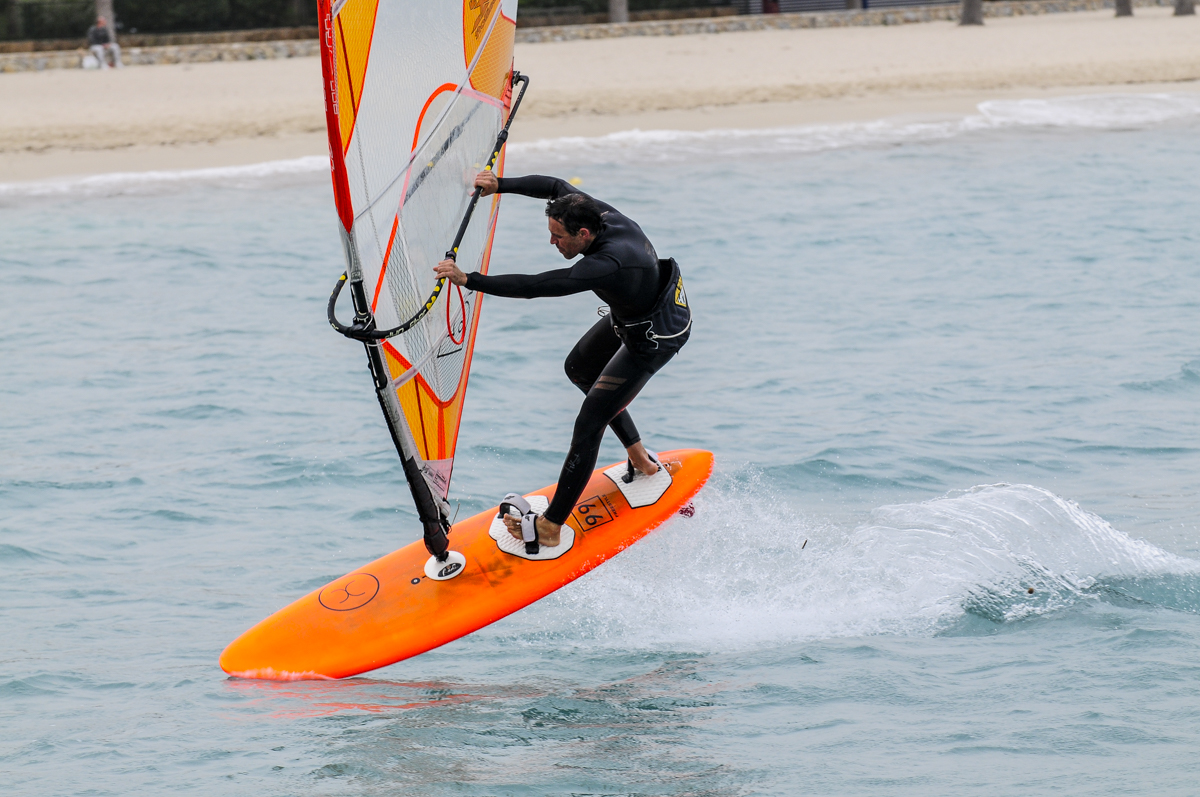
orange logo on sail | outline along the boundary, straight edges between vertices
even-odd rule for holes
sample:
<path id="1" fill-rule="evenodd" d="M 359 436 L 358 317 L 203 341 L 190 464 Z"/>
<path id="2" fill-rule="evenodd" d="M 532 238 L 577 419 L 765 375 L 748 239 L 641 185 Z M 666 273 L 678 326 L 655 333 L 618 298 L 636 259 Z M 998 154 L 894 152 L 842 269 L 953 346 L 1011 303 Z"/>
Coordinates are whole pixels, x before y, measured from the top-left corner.
<path id="1" fill-rule="evenodd" d="M 464 26 L 470 26 L 470 34 L 474 39 L 474 46 L 478 46 L 480 40 L 486 32 L 495 8 L 499 0 L 465 0 L 464 15 Z M 473 11 L 475 15 L 474 19 L 470 19 Z"/>

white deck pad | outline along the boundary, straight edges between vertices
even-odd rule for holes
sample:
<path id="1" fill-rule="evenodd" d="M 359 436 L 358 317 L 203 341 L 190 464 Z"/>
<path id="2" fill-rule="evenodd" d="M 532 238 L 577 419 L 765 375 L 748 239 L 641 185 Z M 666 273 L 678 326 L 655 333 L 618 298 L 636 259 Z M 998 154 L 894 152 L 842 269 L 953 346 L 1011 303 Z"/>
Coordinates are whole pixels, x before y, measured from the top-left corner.
<path id="1" fill-rule="evenodd" d="M 627 472 L 627 463 L 622 463 L 604 471 L 605 475 L 612 480 L 624 496 L 632 508 L 636 508 L 653 505 L 663 496 L 672 483 L 672 477 L 664 465 L 654 475 L 647 476 L 637 470 L 631 483 L 625 483 L 623 478 Z"/>
<path id="2" fill-rule="evenodd" d="M 575 531 L 568 523 L 562 526 L 559 545 L 552 547 L 541 545 L 538 554 L 526 554 L 524 541 L 512 537 L 501 518 L 494 517 L 489 528 L 489 536 L 494 540 L 501 551 L 522 558 L 533 561 L 553 560 L 561 556 L 573 547 L 575 539 Z M 533 510 L 539 514 L 544 513 L 548 507 L 549 501 L 544 495 L 525 496 Z"/>

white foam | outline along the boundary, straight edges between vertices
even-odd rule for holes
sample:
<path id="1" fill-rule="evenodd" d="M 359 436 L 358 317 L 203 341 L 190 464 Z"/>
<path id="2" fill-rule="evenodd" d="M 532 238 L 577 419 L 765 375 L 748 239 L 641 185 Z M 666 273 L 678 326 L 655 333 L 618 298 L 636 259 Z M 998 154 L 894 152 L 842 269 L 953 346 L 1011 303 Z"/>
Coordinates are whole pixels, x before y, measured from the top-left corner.
<path id="1" fill-rule="evenodd" d="M 1074 127 L 1100 129 L 1143 127 L 1200 116 L 1200 93 L 1192 94 L 1110 94 L 1060 98 L 1045 100 L 990 101 L 979 104 L 980 115 L 988 124 L 998 127 L 1022 126 L 1037 127 Z"/>
<path id="2" fill-rule="evenodd" d="M 0 183 L 0 198 L 18 196 L 26 197 L 49 196 L 109 196 L 135 192 L 169 184 L 205 182 L 239 185 L 279 176 L 311 174 L 329 170 L 329 159 L 323 156 L 308 156 L 299 158 L 264 162 L 249 165 L 183 170 L 168 170 L 137 172 L 120 172 L 81 177 L 58 178 L 49 180 L 14 183 Z"/>
<path id="3" fill-rule="evenodd" d="M 868 122 L 765 129 L 724 129 L 701 131 L 657 130 L 631 130 L 598 137 L 570 137 L 509 144 L 510 155 L 539 160 L 577 163 L 581 160 L 595 160 L 683 162 L 699 158 L 728 158 L 801 154 L 857 147 L 888 146 L 950 139 L 978 131 L 1013 129 L 1116 129 L 1139 128 L 1200 117 L 1200 93 L 1162 94 L 1104 94 L 1048 99 L 983 102 L 976 113 L 962 117 L 922 121 L 887 119 Z M 21 183 L 0 183 L 0 198 L 40 196 L 99 196 L 132 193 L 187 182 L 208 182 L 237 186 L 279 176 L 315 174 L 329 169 L 328 159 L 321 155 L 240 166 L 185 170 L 118 173 Z"/>
<path id="4" fill-rule="evenodd" d="M 1200 116 L 1200 93 L 1194 94 L 1104 94 L 1041 100 L 991 101 L 979 104 L 977 114 L 955 118 L 925 121 L 887 119 L 868 122 L 752 130 L 728 129 L 701 131 L 654 130 L 629 130 L 595 138 L 571 137 L 509 145 L 511 154 L 550 160 L 608 159 L 627 160 L 687 161 L 700 157 L 741 157 L 759 155 L 800 154 L 847 148 L 894 145 L 942 140 L 980 131 L 1019 128 L 1061 128 L 1104 129 L 1145 127 Z"/>
<path id="5" fill-rule="evenodd" d="M 927 502 L 881 507 L 867 522 L 851 530 L 816 524 L 764 499 L 761 486 L 736 490 L 707 488 L 696 499 L 696 518 L 676 521 L 546 602 L 545 610 L 519 614 L 517 635 L 528 640 L 577 638 L 620 647 L 724 651 L 732 648 L 770 646 L 801 640 L 840 638 L 879 634 L 932 635 L 971 615 L 995 622 L 1010 622 L 1102 598 L 1103 592 L 1091 589 L 1102 579 L 1200 574 L 1200 562 L 1182 558 L 1121 532 L 1097 516 L 1041 488 L 1027 485 L 989 485 Z"/>

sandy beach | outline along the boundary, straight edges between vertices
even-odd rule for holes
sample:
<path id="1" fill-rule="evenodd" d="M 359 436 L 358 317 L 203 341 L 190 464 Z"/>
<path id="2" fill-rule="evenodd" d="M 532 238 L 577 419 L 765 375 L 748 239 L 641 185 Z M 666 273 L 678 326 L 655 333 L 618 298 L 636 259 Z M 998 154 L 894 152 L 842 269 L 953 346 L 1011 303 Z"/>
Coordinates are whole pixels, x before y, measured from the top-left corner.
<path id="1" fill-rule="evenodd" d="M 533 77 L 532 89 L 513 137 L 514 142 L 566 136 L 595 136 L 628 129 L 758 128 L 911 116 L 970 113 L 984 99 L 1048 97 L 1103 92 L 1200 92 L 1200 17 L 1173 18 L 1171 8 L 1137 8 L 1136 17 L 1116 20 L 1111 11 L 990 19 L 985 26 L 965 29 L 947 21 L 900 26 L 758 31 L 671 37 L 638 37 L 517 45 L 516 66 Z M 318 61 L 312 57 L 297 59 L 133 67 L 105 72 L 58 70 L 0 75 L 0 182 L 113 172 L 237 165 L 325 153 Z"/>

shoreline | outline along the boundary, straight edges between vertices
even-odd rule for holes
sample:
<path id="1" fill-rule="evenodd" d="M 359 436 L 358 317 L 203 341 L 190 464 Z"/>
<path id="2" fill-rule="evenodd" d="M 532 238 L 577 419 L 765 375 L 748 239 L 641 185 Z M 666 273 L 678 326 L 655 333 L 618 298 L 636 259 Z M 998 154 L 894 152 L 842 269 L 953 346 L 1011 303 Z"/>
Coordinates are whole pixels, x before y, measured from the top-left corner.
<path id="1" fill-rule="evenodd" d="M 1105 85 L 968 92 L 915 93 L 899 96 L 816 100 L 650 112 L 636 114 L 520 120 L 514 127 L 510 143 L 524 145 L 567 138 L 599 138 L 621 132 L 666 130 L 675 131 L 770 130 L 885 121 L 922 122 L 966 117 L 978 112 L 980 103 L 999 100 L 1042 100 L 1101 95 L 1200 94 L 1200 81 L 1111 86 Z M 158 145 L 136 145 L 104 150 L 53 149 L 41 152 L 0 153 L 0 184 L 55 182 L 101 175 L 238 167 L 327 155 L 325 131 L 239 138 L 210 142 Z"/>
<path id="2" fill-rule="evenodd" d="M 517 45 L 517 67 L 536 76 L 534 88 L 514 128 L 513 143 L 568 137 L 596 137 L 627 130 L 768 129 L 901 118 L 915 120 L 972 114 L 980 102 L 1099 94 L 1200 93 L 1200 18 L 1172 18 L 1170 8 L 1153 7 L 1130 19 L 1113 19 L 1111 11 L 1001 18 L 969 30 L 945 22 L 886 27 L 774 30 L 656 38 L 632 37 Z M 327 154 L 316 58 L 282 60 L 189 64 L 97 72 L 60 70 L 0 76 L 0 101 L 16 111 L 0 120 L 0 184 L 96 174 L 232 166 Z"/>

